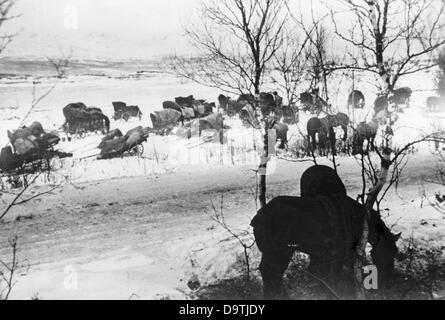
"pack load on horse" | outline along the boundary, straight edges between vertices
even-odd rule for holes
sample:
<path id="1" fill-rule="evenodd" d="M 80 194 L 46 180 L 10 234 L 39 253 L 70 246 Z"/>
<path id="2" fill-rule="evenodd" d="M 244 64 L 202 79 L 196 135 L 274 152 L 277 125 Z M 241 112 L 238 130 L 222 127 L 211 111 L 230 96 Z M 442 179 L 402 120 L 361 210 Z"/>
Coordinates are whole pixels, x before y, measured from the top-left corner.
<path id="1" fill-rule="evenodd" d="M 212 114 L 204 118 L 199 119 L 199 135 L 201 138 L 203 130 L 214 130 L 218 133 L 219 140 L 222 145 L 224 142 L 224 119 L 222 115 L 222 114 L 217 113 L 219 114 Z"/>
<path id="2" fill-rule="evenodd" d="M 129 106 L 124 102 L 112 102 L 112 103 L 114 110 L 114 120 L 121 120 L 128 121 L 132 118 L 139 118 L 139 120 L 141 120 L 143 115 L 139 107 L 137 106 Z"/>
<path id="3" fill-rule="evenodd" d="M 275 110 L 275 116 L 277 120 L 287 124 L 290 125 L 294 124 L 298 124 L 299 120 L 299 112 L 298 108 L 294 105 L 281 105 L 281 107 L 277 107 Z"/>
<path id="4" fill-rule="evenodd" d="M 12 132 L 10 131 L 7 132 L 11 145 L 5 147 L 1 150 L 0 163 L 0 170 L 9 173 L 15 170 L 25 169 L 29 172 L 36 172 L 45 170 L 49 165 L 49 161 L 55 157 L 63 158 L 72 156 L 72 154 L 64 153 L 59 151 L 55 151 L 54 147 L 60 142 L 60 138 L 58 134 L 54 132 L 46 132 L 43 128 L 42 124 L 38 122 L 34 122 L 28 127 L 24 126 Z"/>
<path id="5" fill-rule="evenodd" d="M 346 187 L 338 175 L 336 171 L 329 167 L 321 165 L 317 165 L 310 168 L 305 171 L 301 177 L 300 181 L 300 185 L 301 197 L 328 196 L 334 194 L 338 194 L 347 195 Z"/>
<path id="6" fill-rule="evenodd" d="M 264 92 L 260 93 L 260 109 L 263 116 L 268 116 L 273 113 L 274 113 L 276 108 L 282 106 L 278 104 L 275 98 L 278 97 L 278 94 L 275 95 L 271 93 L 267 93 Z"/>
<path id="7" fill-rule="evenodd" d="M 187 97 L 177 97 L 176 96 L 175 101 L 179 106 L 184 107 L 193 108 L 193 106 L 195 102 L 194 96 L 192 95 L 191 95 Z"/>
<path id="8" fill-rule="evenodd" d="M 397 106 L 406 105 L 404 106 L 409 107 L 411 97 L 413 92 L 411 88 L 407 87 L 404 87 L 397 89 L 392 92 L 392 95 L 389 96 L 389 101 Z"/>
<path id="9" fill-rule="evenodd" d="M 161 135 L 168 135 L 172 131 L 174 127 L 178 125 L 182 118 L 183 117 L 182 112 L 172 109 L 163 109 L 165 110 L 157 111 L 153 112 L 150 116 L 152 123 L 153 128 L 153 132 L 155 132 Z"/>
<path id="10" fill-rule="evenodd" d="M 255 101 L 255 97 L 251 94 L 241 94 L 237 100 L 238 103 L 243 106 L 243 107 L 247 105 L 247 104 L 254 105 Z"/>
<path id="11" fill-rule="evenodd" d="M 227 109 L 223 110 L 227 116 L 232 117 L 240 114 L 241 110 L 246 106 L 249 105 L 246 103 L 237 101 L 229 99 L 227 102 L 226 108 Z"/>
<path id="12" fill-rule="evenodd" d="M 323 99 L 319 96 L 319 89 L 315 89 L 309 92 L 305 92 L 300 95 L 300 101 L 303 106 L 303 110 L 306 111 L 313 113 L 320 112 L 329 108 L 329 104 Z"/>
<path id="13" fill-rule="evenodd" d="M 314 168 L 310 168 L 315 171 L 306 175 L 306 180 L 302 186 L 302 193 L 308 196 L 296 197 L 279 197 L 274 199 L 261 209 L 252 221 L 256 243 L 262 254 L 260 270 L 263 281 L 264 295 L 266 299 L 274 299 L 287 298 L 283 286 L 283 275 L 286 270 L 293 255 L 297 251 L 308 254 L 310 258 L 309 273 L 328 284 L 335 289 L 342 285 L 349 285 L 353 283 L 354 271 L 354 265 L 357 244 L 361 238 L 363 229 L 363 221 L 366 217 L 365 207 L 346 195 L 343 184 L 333 169 L 329 170 Z M 368 240 L 372 246 L 371 256 L 379 272 L 379 288 L 387 287 L 394 271 L 394 261 L 398 252 L 396 243 L 401 235 L 393 235 L 387 227 L 378 213 L 374 211 L 369 222 L 370 235 Z M 323 187 L 325 179 L 335 188 L 332 192 Z"/>
<path id="14" fill-rule="evenodd" d="M 175 110 L 183 114 L 179 120 L 184 126 L 185 121 L 190 121 L 194 119 L 206 117 L 213 113 L 213 112 L 216 107 L 216 103 L 209 103 L 204 100 L 196 100 L 192 95 L 188 97 L 178 97 L 173 101 L 163 101 L 163 110 Z"/>
<path id="15" fill-rule="evenodd" d="M 66 121 L 63 127 L 64 130 L 67 134 L 83 136 L 85 134 L 89 132 L 95 132 L 99 131 L 106 135 L 110 129 L 110 121 L 108 117 L 104 115 L 101 109 L 97 108 L 88 108 L 85 104 L 81 103 L 73 103 L 68 105 L 63 109 L 63 113 L 65 117 Z"/>
<path id="16" fill-rule="evenodd" d="M 123 157 L 127 154 L 131 156 L 142 156 L 144 152 L 143 142 L 147 142 L 149 135 L 150 129 L 139 126 L 127 132 L 125 136 L 119 130 L 115 130 L 103 139 L 99 147 L 101 151 L 98 160 L 110 159 L 114 158 Z"/>
<path id="17" fill-rule="evenodd" d="M 363 109 L 365 106 L 365 98 L 364 94 L 360 91 L 359 90 L 355 90 L 351 92 L 348 98 L 347 107 L 348 105 L 348 110 L 351 109 Z"/>
<path id="18" fill-rule="evenodd" d="M 102 140 L 98 147 L 98 149 L 102 149 L 105 145 L 107 141 L 114 140 L 112 139 L 123 137 L 121 130 L 117 129 L 110 131 Z"/>
<path id="19" fill-rule="evenodd" d="M 193 105 L 193 109 L 195 114 L 195 118 L 203 118 L 213 114 L 214 108 L 216 108 L 216 104 L 214 103 L 209 103 L 204 100 L 196 100 Z"/>
<path id="20" fill-rule="evenodd" d="M 255 110 L 253 106 L 249 104 L 248 103 L 240 112 L 240 118 L 244 126 L 248 128 L 258 128 L 260 127 L 260 123 Z"/>

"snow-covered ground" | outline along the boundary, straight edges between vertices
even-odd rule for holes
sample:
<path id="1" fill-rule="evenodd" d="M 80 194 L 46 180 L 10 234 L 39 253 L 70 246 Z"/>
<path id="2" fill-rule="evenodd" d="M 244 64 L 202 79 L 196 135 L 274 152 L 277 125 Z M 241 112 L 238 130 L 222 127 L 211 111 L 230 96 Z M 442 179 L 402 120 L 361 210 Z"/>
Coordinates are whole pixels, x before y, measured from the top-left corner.
<path id="1" fill-rule="evenodd" d="M 260 133 L 243 127 L 238 119 L 229 119 L 224 145 L 214 142 L 204 143 L 197 137 L 188 140 L 179 128 L 169 137 L 151 136 L 145 146 L 144 157 L 96 161 L 95 156 L 101 137 L 92 135 L 80 140 L 64 141 L 57 147 L 66 152 L 74 152 L 74 157 L 58 163 L 59 171 L 52 181 L 68 176 L 72 182 L 44 197 L 13 209 L 0 230 L 0 255 L 7 258 L 6 239 L 14 234 L 19 236 L 22 262 L 30 268 L 22 271 L 12 297 L 20 300 L 38 296 L 43 299 L 58 298 L 88 299 L 92 298 L 129 299 L 183 298 L 188 296 L 187 281 L 195 275 L 203 286 L 242 273 L 242 249 L 208 217 L 212 212 L 211 202 L 218 204 L 223 194 L 227 221 L 238 230 L 249 229 L 249 220 L 255 213 L 255 178 L 252 170 L 256 170 L 262 142 Z M 180 80 L 165 74 L 138 79 L 127 78 L 80 76 L 59 80 L 54 90 L 28 118 L 27 123 L 38 120 L 49 130 L 57 130 L 64 123 L 62 108 L 69 103 L 79 101 L 102 108 L 107 115 L 113 115 L 111 101 L 122 101 L 140 106 L 144 115 L 142 121 L 112 121 L 112 129 L 119 128 L 124 132 L 139 125 L 150 126 L 149 113 L 160 109 L 163 101 L 190 94 L 214 102 L 220 92 Z M 427 202 L 441 187 L 425 182 L 425 178 L 434 177 L 437 160 L 430 145 L 423 144 L 407 168 L 398 193 L 391 193 L 384 204 L 390 214 L 386 218 L 395 231 L 403 231 L 405 244 L 412 235 L 424 245 L 444 250 L 445 221 L 443 214 Z M 0 145 L 7 144 L 6 130 L 15 129 L 31 104 L 33 91 L 31 82 L 2 79 L 0 83 Z M 395 141 L 399 146 L 425 133 L 445 126 L 445 114 L 427 114 L 424 107 L 428 91 L 414 92 L 411 107 L 400 116 Z M 269 196 L 299 194 L 299 177 L 310 164 L 285 162 L 274 159 L 276 170 L 269 175 Z M 353 159 L 340 159 L 340 173 L 353 197 L 361 191 L 358 166 Z M 311 115 L 302 114 L 300 125 L 290 127 L 289 138 L 296 139 L 306 131 L 305 124 Z M 341 112 L 349 89 L 343 83 L 343 89 L 332 102 L 338 105 Z M 43 92 L 54 84 L 54 79 L 42 78 L 36 92 Z M 66 284 L 74 273 L 78 280 L 77 290 L 68 290 Z M 365 120 L 372 106 L 368 104 L 368 109 L 354 116 L 357 121 Z M 48 181 L 43 180 L 30 191 L 35 193 L 43 189 Z M 366 92 L 368 102 L 375 99 L 374 91 L 359 88 Z M 425 81 L 425 85 L 424 91 L 432 87 Z M 257 263 L 258 253 L 251 258 Z"/>
<path id="2" fill-rule="evenodd" d="M 4 244 L 6 239 L 15 234 L 19 235 L 20 257 L 25 267 L 20 273 L 12 298 L 27 299 L 37 296 L 42 299 L 91 299 L 95 298 L 116 299 L 135 299 L 186 298 L 191 292 L 187 285 L 188 280 L 197 278 L 202 286 L 214 284 L 224 279 L 229 279 L 244 272 L 242 247 L 214 222 L 209 217 L 213 213 L 212 202 L 219 208 L 222 195 L 224 211 L 228 225 L 235 231 L 249 230 L 250 219 L 255 215 L 255 203 L 253 197 L 255 182 L 249 166 L 201 168 L 196 165 L 177 172 L 153 177 L 124 178 L 69 185 L 45 197 L 14 209 L 0 232 L 1 256 L 8 257 L 8 249 Z M 408 165 L 397 192 L 391 192 L 382 206 L 385 219 L 394 232 L 403 232 L 403 238 L 398 245 L 401 250 L 414 238 L 420 246 L 444 251 L 445 243 L 445 219 L 442 211 L 430 205 L 429 200 L 434 204 L 434 193 L 444 188 L 423 181 L 435 175 L 434 169 L 437 159 L 432 156 L 414 155 Z M 299 194 L 299 177 L 310 164 L 279 162 L 277 170 L 268 180 L 269 196 Z M 352 197 L 360 192 L 359 166 L 351 159 L 341 159 L 339 171 Z M 258 252 L 254 251 L 251 261 L 255 277 L 259 259 Z M 73 274 L 77 280 L 77 288 L 70 287 Z"/>

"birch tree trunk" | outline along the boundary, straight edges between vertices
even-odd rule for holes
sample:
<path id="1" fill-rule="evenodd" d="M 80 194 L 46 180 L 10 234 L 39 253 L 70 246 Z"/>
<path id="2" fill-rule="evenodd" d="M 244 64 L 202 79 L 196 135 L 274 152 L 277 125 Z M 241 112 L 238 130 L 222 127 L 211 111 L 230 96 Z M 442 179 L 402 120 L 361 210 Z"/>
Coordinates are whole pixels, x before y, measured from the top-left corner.
<path id="1" fill-rule="evenodd" d="M 363 300 L 366 299 L 365 291 L 363 281 L 363 269 L 366 258 L 366 247 L 369 239 L 370 231 L 370 224 L 373 208 L 377 200 L 379 194 L 382 190 L 387 182 L 389 171 L 391 164 L 392 142 L 392 136 L 385 136 L 385 146 L 386 145 L 381 158 L 381 171 L 377 182 L 369 192 L 365 203 L 366 211 L 366 217 L 363 222 L 363 226 L 362 235 L 356 249 L 356 258 L 354 264 L 354 271 L 357 290 L 357 299 Z M 378 10 L 374 1 L 368 1 L 370 18 L 372 22 L 376 43 L 376 60 L 379 71 L 379 74 L 384 84 L 385 90 L 388 95 L 393 89 L 390 84 L 390 75 L 385 66 L 384 56 L 383 54 L 385 31 L 384 32 L 385 26 L 384 25 L 381 31 L 377 17 L 376 10 Z"/>

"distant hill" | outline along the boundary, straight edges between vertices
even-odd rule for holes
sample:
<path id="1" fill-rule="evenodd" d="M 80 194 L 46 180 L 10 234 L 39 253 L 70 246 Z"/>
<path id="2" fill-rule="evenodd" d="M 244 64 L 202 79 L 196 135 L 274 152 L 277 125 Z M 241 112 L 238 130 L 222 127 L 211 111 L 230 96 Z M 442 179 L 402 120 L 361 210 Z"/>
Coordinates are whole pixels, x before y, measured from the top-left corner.
<path id="1" fill-rule="evenodd" d="M 67 75 L 72 76 L 94 76 L 117 77 L 140 77 L 149 76 L 155 73 L 159 73 L 165 70 L 162 63 L 162 58 L 150 60 L 146 60 L 128 59 L 119 61 L 93 60 L 77 60 L 73 58 L 70 63 L 69 67 L 65 70 Z M 57 75 L 56 71 L 46 58 L 41 58 L 25 57 L 21 58 L 15 57 L 8 56 L 0 58 L 0 78 L 16 78 L 39 77 L 53 77 Z"/>
<path id="2" fill-rule="evenodd" d="M 127 37 L 121 38 L 115 35 L 100 33 L 93 33 L 67 32 L 64 34 L 53 35 L 32 33 L 33 34 L 22 34 L 18 35 L 2 55 L 4 56 L 32 60 L 45 58 L 46 56 L 55 57 L 72 54 L 73 58 L 77 60 L 115 61 L 136 60 L 155 60 L 163 56 L 169 55 L 174 53 L 183 54 L 187 52 L 187 40 L 175 35 L 169 36 L 160 36 L 152 35 L 146 38 Z"/>

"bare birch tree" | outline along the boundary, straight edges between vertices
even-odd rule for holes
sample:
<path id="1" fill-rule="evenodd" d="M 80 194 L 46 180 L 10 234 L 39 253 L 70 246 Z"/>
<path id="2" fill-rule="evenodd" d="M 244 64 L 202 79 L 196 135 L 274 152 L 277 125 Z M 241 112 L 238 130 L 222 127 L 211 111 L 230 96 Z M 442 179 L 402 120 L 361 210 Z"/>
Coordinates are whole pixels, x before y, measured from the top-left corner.
<path id="1" fill-rule="evenodd" d="M 261 119 L 261 128 L 264 138 L 264 148 L 261 164 L 258 172 L 261 178 L 259 195 L 260 205 L 265 207 L 266 201 L 266 175 L 267 163 L 270 155 L 269 151 L 268 132 L 273 122 L 259 114 L 259 96 L 268 71 L 271 70 L 275 55 L 282 45 L 284 36 L 283 30 L 288 19 L 288 12 L 286 8 L 287 0 L 211 0 L 202 2 L 198 12 L 200 23 L 192 25 L 186 27 L 186 34 L 196 51 L 194 59 L 175 57 L 173 71 L 181 76 L 207 86 L 216 88 L 225 92 L 240 94 L 250 93 L 256 97 L 255 108 L 257 113 L 257 117 Z"/>
<path id="2" fill-rule="evenodd" d="M 432 0 L 338 0 L 341 6 L 341 10 L 354 15 L 351 28 L 347 31 L 342 30 L 338 23 L 342 17 L 332 9 L 331 13 L 335 34 L 347 44 L 351 50 L 349 56 L 350 62 L 349 67 L 355 69 L 373 73 L 383 80 L 383 89 L 389 92 L 394 90 L 400 78 L 430 69 L 437 65 L 434 61 L 434 52 L 445 44 L 443 33 L 445 29 L 445 2 Z"/>
<path id="3" fill-rule="evenodd" d="M 437 49 L 445 44 L 445 39 L 442 35 L 444 28 L 445 3 L 432 0 L 339 0 L 343 7 L 353 13 L 355 17 L 349 33 L 345 33 L 340 30 L 337 22 L 339 18 L 332 10 L 331 13 L 336 35 L 353 48 L 349 57 L 352 62 L 349 67 L 355 69 L 372 73 L 380 78 L 382 83 L 381 87 L 385 94 L 391 94 L 401 77 L 430 69 L 436 65 L 432 58 Z M 379 196 L 387 182 L 390 169 L 397 161 L 411 146 L 435 138 L 435 134 L 426 136 L 405 146 L 399 152 L 395 153 L 392 139 L 393 135 L 393 124 L 388 118 L 382 153 L 377 150 L 380 160 L 380 174 L 367 194 L 366 201 L 367 218 L 364 222 L 362 239 L 357 247 L 355 267 L 355 273 L 358 289 L 358 298 L 364 299 L 365 295 L 362 283 L 362 269 L 365 258 L 365 251 L 369 235 L 369 222 L 374 206 L 378 201 Z"/>
<path id="4" fill-rule="evenodd" d="M 300 40 L 299 35 L 301 30 L 295 27 L 288 31 L 286 31 L 282 47 L 277 52 L 275 56 L 274 71 L 272 74 L 272 80 L 280 89 L 286 93 L 286 96 L 289 106 L 293 106 L 298 102 L 300 98 L 299 94 L 302 86 L 307 82 L 308 72 L 311 53 L 309 44 L 310 40 L 307 36 Z"/>

